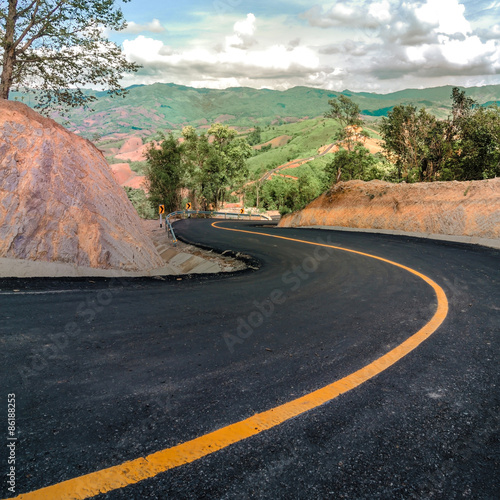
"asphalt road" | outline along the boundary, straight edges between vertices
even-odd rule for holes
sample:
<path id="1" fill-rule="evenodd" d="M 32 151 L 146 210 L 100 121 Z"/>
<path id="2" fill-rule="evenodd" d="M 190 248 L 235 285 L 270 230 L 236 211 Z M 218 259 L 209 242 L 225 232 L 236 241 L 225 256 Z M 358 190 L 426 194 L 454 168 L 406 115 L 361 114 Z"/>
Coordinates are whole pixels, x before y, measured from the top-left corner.
<path id="1" fill-rule="evenodd" d="M 2 498 L 12 497 L 115 466 L 185 442 L 273 408 L 325 386 L 360 369 L 398 346 L 430 321 L 437 308 L 436 293 L 426 282 L 405 270 L 372 258 L 332 249 L 314 253 L 317 247 L 298 242 L 212 228 L 211 221 L 188 219 L 174 225 L 179 238 L 224 250 L 248 254 L 253 269 L 225 276 L 196 276 L 166 279 L 66 279 L 0 280 L 0 344 L 2 448 Z M 445 321 L 427 340 L 390 368 L 330 402 L 202 458 L 98 497 L 108 499 L 191 499 L 195 498 L 350 499 L 500 498 L 499 392 L 500 316 L 500 251 L 478 247 L 394 236 L 266 227 L 258 223 L 227 222 L 219 226 L 318 242 L 368 253 L 408 266 L 434 280 L 445 292 L 450 306 Z M 15 394 L 15 495 L 8 490 L 7 395 Z"/>

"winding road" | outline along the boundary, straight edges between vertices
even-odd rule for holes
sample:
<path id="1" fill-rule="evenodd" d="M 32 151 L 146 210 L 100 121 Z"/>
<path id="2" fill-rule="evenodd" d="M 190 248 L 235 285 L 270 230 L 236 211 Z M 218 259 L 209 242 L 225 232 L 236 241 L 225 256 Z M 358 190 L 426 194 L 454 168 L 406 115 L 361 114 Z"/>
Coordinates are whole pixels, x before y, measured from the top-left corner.
<path id="1" fill-rule="evenodd" d="M 282 229 L 263 223 L 189 219 L 175 223 L 177 237 L 222 251 L 241 252 L 251 265 L 247 271 L 225 275 L 172 277 L 167 279 L 41 279 L 0 280 L 0 328 L 4 440 L 7 444 L 7 397 L 15 394 L 15 493 L 4 478 L 1 488 L 2 498 L 103 498 L 107 499 L 222 498 L 322 499 L 327 498 L 465 498 L 496 499 L 500 497 L 499 462 L 500 251 L 492 249 L 397 236 L 305 229 Z"/>

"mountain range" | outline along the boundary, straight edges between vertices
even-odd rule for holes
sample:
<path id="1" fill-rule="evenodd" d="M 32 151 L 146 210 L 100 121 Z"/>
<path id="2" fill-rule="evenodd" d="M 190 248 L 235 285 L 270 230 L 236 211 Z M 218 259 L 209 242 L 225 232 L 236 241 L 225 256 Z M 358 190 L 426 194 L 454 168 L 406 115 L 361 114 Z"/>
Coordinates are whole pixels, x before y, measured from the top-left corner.
<path id="1" fill-rule="evenodd" d="M 328 101 L 342 94 L 351 98 L 360 108 L 363 115 L 369 119 L 384 116 L 397 105 L 408 104 L 426 108 L 440 119 L 450 115 L 452 86 L 421 89 L 410 89 L 387 94 L 345 91 L 339 92 L 318 88 L 295 87 L 285 91 L 239 87 L 220 90 L 187 87 L 171 83 L 156 83 L 151 85 L 138 85 L 129 87 L 125 98 L 111 98 L 104 92 L 94 92 L 97 99 L 92 105 L 93 110 L 80 108 L 72 110 L 67 118 L 55 115 L 51 116 L 68 128 L 86 137 L 104 136 L 119 134 L 149 136 L 159 131 L 178 130 L 187 125 L 192 125 L 196 128 L 204 128 L 217 121 L 235 127 L 245 129 L 256 126 L 276 125 L 295 122 L 302 119 L 322 116 L 329 108 Z M 466 94 L 482 105 L 500 104 L 500 85 L 465 88 Z M 30 105 L 30 95 L 23 95 L 23 101 Z"/>

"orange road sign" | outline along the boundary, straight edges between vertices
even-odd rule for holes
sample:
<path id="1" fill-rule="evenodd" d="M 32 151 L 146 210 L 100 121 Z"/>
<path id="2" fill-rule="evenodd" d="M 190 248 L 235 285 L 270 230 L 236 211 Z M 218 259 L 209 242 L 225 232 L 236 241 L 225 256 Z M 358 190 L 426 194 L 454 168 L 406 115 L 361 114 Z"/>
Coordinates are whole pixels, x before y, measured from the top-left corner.
<path id="1" fill-rule="evenodd" d="M 192 205 L 189 201 L 187 204 L 186 202 L 186 209 L 189 210 L 191 209 Z"/>
<path id="2" fill-rule="evenodd" d="M 164 214 L 165 212 L 165 206 L 163 205 L 159 205 L 159 214 Z"/>

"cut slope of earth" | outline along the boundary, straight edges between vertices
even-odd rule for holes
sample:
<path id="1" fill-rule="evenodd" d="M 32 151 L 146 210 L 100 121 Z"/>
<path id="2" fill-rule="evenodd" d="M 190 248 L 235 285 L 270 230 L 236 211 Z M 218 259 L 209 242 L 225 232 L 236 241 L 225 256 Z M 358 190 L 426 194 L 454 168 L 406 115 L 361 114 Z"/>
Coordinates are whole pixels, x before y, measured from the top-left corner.
<path id="1" fill-rule="evenodd" d="M 500 238 L 500 178 L 489 180 L 465 182 L 444 182 L 404 184 L 395 184 L 379 181 L 364 182 L 360 181 L 340 182 L 300 211 L 283 217 L 279 225 L 283 227 L 311 226 L 317 225 L 372 229 L 383 229 L 460 236 L 470 236 L 491 239 Z"/>
<path id="2" fill-rule="evenodd" d="M 0 257 L 51 262 L 60 262 L 87 267 L 136 271 L 151 270 L 164 264 L 149 238 L 143 234 L 141 221 L 125 193 L 117 184 L 108 165 L 101 152 L 90 142 L 70 132 L 52 120 L 41 116 L 22 103 L 0 100 Z"/>

